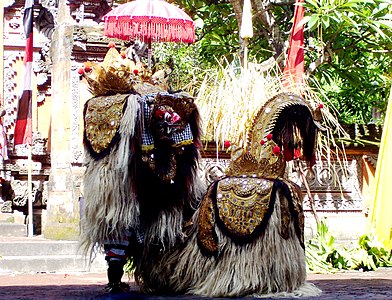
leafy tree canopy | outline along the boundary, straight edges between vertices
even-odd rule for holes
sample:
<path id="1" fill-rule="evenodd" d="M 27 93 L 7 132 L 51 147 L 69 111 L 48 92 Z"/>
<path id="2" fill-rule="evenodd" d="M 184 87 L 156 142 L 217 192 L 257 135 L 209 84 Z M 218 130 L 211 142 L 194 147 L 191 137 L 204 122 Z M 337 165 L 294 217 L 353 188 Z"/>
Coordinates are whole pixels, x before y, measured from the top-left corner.
<path id="1" fill-rule="evenodd" d="M 392 1 L 361 1 L 357 0 L 339 1 L 321 1 L 307 0 L 305 4 L 306 11 L 305 22 L 307 22 L 307 46 L 306 50 L 308 66 L 308 74 L 319 81 L 323 89 L 341 114 L 341 119 L 349 123 L 355 122 L 366 123 L 372 121 L 372 114 L 374 107 L 383 113 L 386 108 L 389 90 L 391 85 L 392 65 Z"/>
<path id="2" fill-rule="evenodd" d="M 340 120 L 350 123 L 356 122 L 365 123 L 373 121 L 373 113 L 375 109 L 385 112 L 389 91 L 391 87 L 392 63 L 392 0 L 304 0 L 305 10 L 305 62 L 306 74 L 312 86 L 328 97 L 340 113 Z M 195 82 L 201 79 L 205 71 L 217 64 L 222 57 L 229 60 L 243 50 L 243 42 L 239 37 L 239 28 L 242 17 L 242 0 L 168 0 L 184 9 L 196 22 L 197 40 L 195 44 L 185 48 L 181 45 L 167 44 L 154 45 L 155 53 L 162 62 L 170 62 L 176 69 L 172 74 L 175 81 L 180 84 L 187 80 Z M 283 67 L 289 41 L 295 0 L 252 0 L 254 36 L 249 42 L 249 58 L 260 63 L 272 57 Z"/>

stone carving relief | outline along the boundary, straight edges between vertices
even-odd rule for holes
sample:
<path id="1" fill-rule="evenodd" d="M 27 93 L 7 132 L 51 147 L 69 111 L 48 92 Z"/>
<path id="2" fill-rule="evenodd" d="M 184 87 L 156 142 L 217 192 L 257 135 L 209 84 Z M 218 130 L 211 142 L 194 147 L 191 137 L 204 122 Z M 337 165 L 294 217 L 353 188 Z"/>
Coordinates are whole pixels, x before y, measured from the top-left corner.
<path id="1" fill-rule="evenodd" d="M 17 115 L 18 104 L 18 100 L 21 90 L 15 86 L 15 79 L 18 78 L 15 67 L 16 61 L 23 61 L 23 51 L 18 51 L 6 50 L 4 54 L 4 100 L 3 104 L 6 112 L 3 118 L 3 123 L 5 131 L 7 134 L 9 154 L 13 152 L 12 142 L 13 138 L 13 132 Z M 33 69 L 37 76 L 38 89 L 37 102 L 38 107 L 45 102 L 46 97 L 50 95 L 50 89 L 47 88 L 48 84 L 50 69 L 48 63 L 43 60 L 43 52 L 34 52 L 33 57 Z M 45 149 L 42 143 L 43 140 L 37 137 L 35 142 L 33 141 L 35 147 L 35 151 L 37 155 L 44 154 L 41 149 Z M 43 51 L 48 48 L 42 47 Z M 35 134 L 39 136 L 39 133 Z"/>
<path id="2" fill-rule="evenodd" d="M 302 167 L 306 175 L 307 182 L 314 198 L 315 204 L 317 210 L 335 211 L 339 210 L 348 211 L 362 211 L 361 181 L 362 175 L 360 167 L 361 160 L 354 157 L 349 161 L 345 161 L 345 168 L 339 162 L 333 162 L 329 165 L 326 161 L 320 162 L 313 166 L 312 171 L 302 162 Z M 288 174 L 290 179 L 300 185 L 304 193 L 304 204 L 305 208 L 310 208 L 309 199 L 304 185 L 302 182 L 298 169 L 292 167 Z"/>
<path id="3" fill-rule="evenodd" d="M 39 32 L 43 34 L 46 38 L 51 39 L 56 26 L 57 22 L 56 23 L 58 12 L 58 8 L 57 10 L 58 5 L 57 0 L 41 0 L 40 2 L 42 6 L 39 11 L 38 16 L 35 18 L 34 23 L 35 21 L 35 26 Z"/>
<path id="4" fill-rule="evenodd" d="M 9 181 L 11 181 L 15 178 L 11 177 L 16 175 L 14 174 L 27 175 L 28 173 L 28 162 L 27 158 L 23 159 L 24 158 L 21 158 L 12 162 L 7 162 L 3 164 L 3 167 L 6 173 L 10 173 L 8 182 Z M 40 161 L 35 161 L 35 160 L 31 162 L 32 175 L 47 176 L 51 175 L 50 174 L 50 169 Z M 33 157 L 34 160 L 37 157 Z"/>
<path id="5" fill-rule="evenodd" d="M 3 204 L 3 205 L 0 210 L 1 213 L 11 213 L 13 212 L 12 205 L 12 201 L 5 201 Z"/>
<path id="6" fill-rule="evenodd" d="M 17 76 L 15 65 L 16 61 L 20 60 L 19 61 L 23 60 L 23 54 L 20 50 L 19 52 L 6 50 L 4 53 L 4 109 L 6 110 L 6 114 L 3 118 L 3 122 L 4 128 L 7 133 L 12 132 L 15 124 L 16 116 L 17 112 L 18 98 L 21 92 L 15 85 L 15 79 Z M 49 72 L 49 68 L 41 68 L 38 66 L 43 66 L 45 63 L 41 59 L 41 53 L 35 52 L 33 56 L 33 67 L 34 71 L 38 71 L 40 75 L 36 79 L 42 78 L 48 79 L 47 75 L 49 74 L 44 71 L 44 69 Z M 50 90 L 40 90 L 37 98 L 39 99 L 38 105 L 42 104 L 48 92 L 50 93 Z M 42 79 L 41 83 L 45 84 L 47 82 Z"/>
<path id="7" fill-rule="evenodd" d="M 47 150 L 46 145 L 48 138 L 43 138 L 40 132 L 33 132 L 32 141 L 32 154 L 35 155 L 47 155 Z M 28 150 L 27 145 L 17 145 L 14 149 L 14 154 L 18 156 L 27 156 L 28 154 Z"/>
<path id="8" fill-rule="evenodd" d="M 11 182 L 11 189 L 12 193 L 11 195 L 13 203 L 16 206 L 22 207 L 28 204 L 28 189 L 27 182 L 18 180 L 14 180 L 12 181 Z M 32 198 L 34 203 L 36 190 L 33 183 L 32 186 Z"/>
<path id="9" fill-rule="evenodd" d="M 114 1 L 112 0 L 92 0 L 88 1 L 78 0 L 68 0 L 67 3 L 70 8 L 70 12 L 75 21 L 82 24 L 88 20 L 91 20 L 99 24 L 102 20 L 102 17 L 108 12 L 110 11 Z"/>
<path id="10" fill-rule="evenodd" d="M 4 14 L 3 25 L 4 23 L 3 32 L 4 36 L 3 39 L 4 45 L 22 45 L 24 41 L 24 31 L 22 25 L 23 24 L 22 17 L 22 11 L 23 7 L 14 5 L 5 6 L 4 10 Z"/>
<path id="11" fill-rule="evenodd" d="M 4 202 L 1 208 L 1 212 L 6 213 L 12 213 L 15 209 L 20 210 L 25 210 L 28 203 L 28 185 L 27 181 L 17 180 L 12 180 L 10 183 L 9 190 L 7 194 L 7 201 Z M 32 185 L 32 196 L 33 206 L 39 208 L 46 207 L 48 199 L 48 189 L 47 182 L 39 180 L 33 180 Z"/>
<path id="12" fill-rule="evenodd" d="M 77 62 L 82 63 L 86 61 L 103 61 L 103 59 L 108 50 L 108 46 L 109 39 L 103 35 L 103 26 L 74 26 L 73 39 L 74 45 L 72 56 L 73 61 Z"/>
<path id="13" fill-rule="evenodd" d="M 83 151 L 82 142 L 80 139 L 79 131 L 80 129 L 80 115 L 83 108 L 80 107 L 80 102 L 79 89 L 80 81 L 78 73 L 77 74 L 78 65 L 74 63 L 71 68 L 71 93 L 72 97 L 71 101 L 71 117 L 70 121 L 71 135 L 71 139 L 70 143 L 72 154 L 72 163 L 83 163 Z"/>
<path id="14" fill-rule="evenodd" d="M 19 93 L 16 89 L 15 84 L 16 73 L 15 62 L 18 60 L 22 60 L 22 53 L 13 51 L 5 51 L 4 54 L 4 109 L 7 111 L 3 119 L 3 125 L 6 132 L 9 132 L 13 127 L 15 123 L 17 108 L 17 103 Z"/>

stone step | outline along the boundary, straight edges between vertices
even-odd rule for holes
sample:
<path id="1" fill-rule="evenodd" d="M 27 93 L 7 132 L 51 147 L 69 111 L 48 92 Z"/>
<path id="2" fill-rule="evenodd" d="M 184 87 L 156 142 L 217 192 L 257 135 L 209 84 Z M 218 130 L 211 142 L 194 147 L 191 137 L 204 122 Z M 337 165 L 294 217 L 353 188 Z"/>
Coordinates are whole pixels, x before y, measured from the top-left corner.
<path id="1" fill-rule="evenodd" d="M 88 259 L 84 256 L 78 253 L 78 245 L 77 241 L 61 241 L 49 240 L 39 237 L 34 237 L 30 238 L 26 237 L 0 237 L 0 273 L 27 273 L 70 272 L 106 272 L 106 263 L 103 254 L 97 254 L 92 264 L 88 264 Z"/>
<path id="2" fill-rule="evenodd" d="M 23 224 L 11 223 L 0 223 L 0 236 L 5 237 L 26 237 L 27 235 L 27 226 Z"/>
<path id="3" fill-rule="evenodd" d="M 37 256 L 60 255 L 78 255 L 78 246 L 77 241 L 61 241 L 38 239 L 34 237 L 32 238 L 25 238 L 21 239 L 9 238 L 8 241 L 6 237 L 0 240 L 0 256 Z"/>
<path id="4" fill-rule="evenodd" d="M 62 273 L 85 272 L 105 272 L 106 268 L 106 265 L 103 258 L 95 261 L 90 266 L 84 256 L 76 255 L 49 255 L 47 256 L 2 256 L 0 266 L 0 273 Z"/>

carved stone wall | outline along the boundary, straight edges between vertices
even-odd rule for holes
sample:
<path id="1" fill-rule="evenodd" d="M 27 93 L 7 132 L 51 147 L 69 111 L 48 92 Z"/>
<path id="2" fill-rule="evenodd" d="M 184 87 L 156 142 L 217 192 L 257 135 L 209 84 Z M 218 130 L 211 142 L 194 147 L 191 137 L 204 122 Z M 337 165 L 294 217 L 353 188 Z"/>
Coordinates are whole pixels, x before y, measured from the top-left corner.
<path id="1" fill-rule="evenodd" d="M 22 90 L 16 88 L 18 83 L 14 82 L 19 78 L 16 73 L 15 65 L 16 61 L 22 61 L 24 56 L 25 40 L 22 23 L 23 25 L 22 17 L 24 1 L 17 1 L 14 5 L 5 8 L 4 16 L 4 30 L 3 34 L 4 54 L 4 106 L 7 112 L 4 121 L 6 129 L 12 132 L 16 114 L 17 100 Z M 36 96 L 38 106 L 43 104 L 46 97 L 50 96 L 50 77 L 51 61 L 49 55 L 50 39 L 41 33 L 34 35 L 33 70 L 36 76 L 38 93 Z M 35 13 L 36 18 L 40 11 L 37 10 Z M 43 7 L 40 9 L 44 9 L 49 15 L 49 11 Z M 38 26 L 37 19 L 36 25 Z"/>
<path id="2" fill-rule="evenodd" d="M 28 149 L 24 144 L 14 148 L 13 141 L 13 134 L 17 113 L 18 99 L 21 93 L 21 71 L 20 67 L 25 53 L 25 39 L 23 27 L 23 19 L 24 1 L 17 0 L 8 3 L 4 8 L 3 33 L 3 72 L 4 76 L 2 93 L 4 99 L 2 104 L 6 113 L 2 119 L 7 139 L 8 160 L 3 161 L 0 165 L 1 188 L 0 211 L 10 213 L 16 210 L 27 212 L 27 161 Z M 48 200 L 47 184 L 50 171 L 50 157 L 46 147 L 48 138 L 42 136 L 40 132 L 33 132 L 32 159 L 32 174 L 33 204 L 36 209 L 45 208 Z M 33 68 L 37 85 L 37 94 L 33 96 L 37 103 L 37 107 L 44 105 L 46 98 L 51 96 L 50 85 L 51 80 L 50 75 L 51 62 L 49 56 L 50 36 L 35 32 L 34 37 Z M 35 6 L 34 17 L 38 16 L 44 7 L 40 5 Z M 41 1 L 45 5 L 50 5 L 53 1 Z M 53 11 L 53 5 L 44 11 Z M 36 20 L 35 24 L 39 27 L 40 21 Z M 43 14 L 41 20 L 45 19 Z"/>
<path id="3" fill-rule="evenodd" d="M 315 202 L 316 209 L 319 211 L 348 211 L 359 212 L 363 210 L 361 193 L 362 179 L 362 169 L 361 167 L 362 161 L 360 156 L 355 156 L 344 162 L 345 166 L 337 162 L 333 162 L 329 165 L 326 161 L 319 162 L 313 167 L 311 173 L 307 166 L 303 163 L 303 168 L 306 174 L 306 179 L 310 189 L 313 198 Z M 299 171 L 292 167 L 288 171 L 288 175 L 290 179 L 300 185 L 304 193 L 304 208 L 310 210 L 309 198 L 306 192 L 306 189 L 300 177 Z"/>
<path id="4" fill-rule="evenodd" d="M 0 212 L 12 213 L 15 209 L 26 213 L 27 203 L 27 148 L 23 146 L 13 147 L 13 134 L 17 112 L 18 99 L 21 92 L 20 86 L 21 78 L 20 68 L 25 52 L 25 39 L 23 25 L 24 0 L 11 0 L 4 3 L 3 38 L 4 90 L 0 92 L 4 97 L 3 104 L 6 114 L 2 119 L 7 137 L 8 145 L 8 160 L 0 162 L 1 193 L 0 206 Z M 83 149 L 81 135 L 82 125 L 81 118 L 83 107 L 79 96 L 80 84 L 77 68 L 86 60 L 102 60 L 107 50 L 107 40 L 101 35 L 94 34 L 95 30 L 102 31 L 102 26 L 98 28 L 93 26 L 87 33 L 81 29 L 85 24 L 96 25 L 100 22 L 103 15 L 112 8 L 113 0 L 69 0 L 64 3 L 70 9 L 66 10 L 62 2 L 62 12 L 70 12 L 70 21 L 75 20 L 75 34 L 72 39 L 75 46 L 73 50 L 70 74 L 71 82 L 66 94 L 70 91 L 69 119 L 70 132 L 67 146 L 72 159 L 66 161 L 71 164 L 65 168 L 70 173 L 58 178 L 73 178 L 56 184 L 69 186 L 68 192 L 79 197 L 81 183 L 80 170 L 83 160 L 82 155 Z M 52 80 L 53 64 L 50 50 L 53 40 L 54 29 L 63 24 L 59 20 L 60 4 L 59 0 L 35 0 L 34 7 L 34 38 L 33 69 L 37 85 L 37 94 L 33 96 L 37 103 L 38 110 L 45 104 L 45 100 L 52 97 Z M 35 209 L 46 208 L 49 195 L 49 178 L 53 170 L 49 149 L 47 149 L 48 136 L 41 136 L 39 132 L 33 132 L 33 155 L 32 170 L 33 204 Z M 54 201 L 59 201 L 57 194 Z M 49 111 L 45 106 L 43 111 Z M 60 163 L 57 158 L 56 166 Z"/>

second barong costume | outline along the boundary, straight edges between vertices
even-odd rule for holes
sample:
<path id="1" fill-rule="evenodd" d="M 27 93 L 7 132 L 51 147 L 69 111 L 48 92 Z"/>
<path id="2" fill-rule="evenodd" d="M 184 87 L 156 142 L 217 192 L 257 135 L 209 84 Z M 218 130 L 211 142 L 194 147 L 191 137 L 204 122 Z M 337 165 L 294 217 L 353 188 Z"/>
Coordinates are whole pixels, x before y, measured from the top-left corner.
<path id="1" fill-rule="evenodd" d="M 248 135 L 248 145 L 244 148 L 231 144 L 232 151 L 230 164 L 224 177 L 213 182 L 208 189 L 190 223 L 184 229 L 187 238 L 170 250 L 158 249 L 145 245 L 142 259 L 138 261 L 135 273 L 137 281 L 143 291 L 156 294 L 193 294 L 210 297 L 241 297 L 245 296 L 264 297 L 283 297 L 316 296 L 322 291 L 306 281 L 306 269 L 304 245 L 304 216 L 302 206 L 302 195 L 299 187 L 285 177 L 286 157 L 294 157 L 294 152 L 301 152 L 311 164 L 314 160 L 315 143 L 318 130 L 317 124 L 312 121 L 314 114 L 306 102 L 298 96 L 289 94 L 280 94 L 266 103 L 259 111 L 254 120 Z M 264 111 L 268 111 L 269 117 L 265 117 Z"/>

